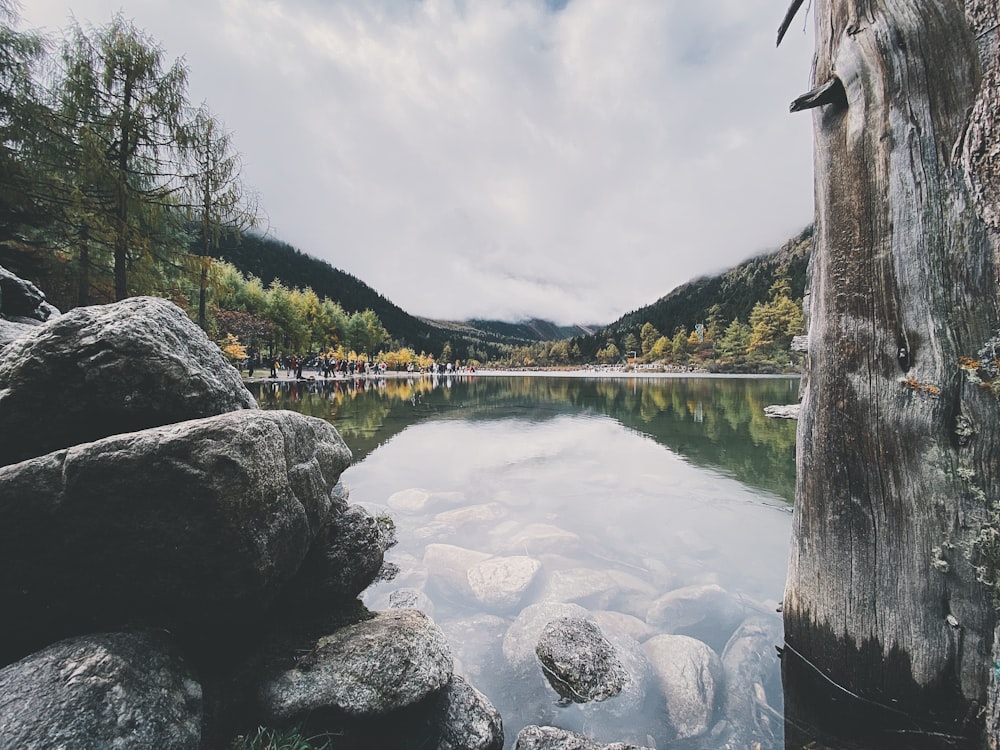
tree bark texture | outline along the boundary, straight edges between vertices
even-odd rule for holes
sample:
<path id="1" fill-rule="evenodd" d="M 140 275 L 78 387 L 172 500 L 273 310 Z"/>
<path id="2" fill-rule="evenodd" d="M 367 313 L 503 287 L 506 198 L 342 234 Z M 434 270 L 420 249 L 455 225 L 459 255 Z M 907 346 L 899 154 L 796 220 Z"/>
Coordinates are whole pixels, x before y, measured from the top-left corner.
<path id="1" fill-rule="evenodd" d="M 784 657 L 787 715 L 822 724 L 824 709 L 809 704 L 809 684 L 824 684 L 855 709 L 862 707 L 886 747 L 901 739 L 961 737 L 970 748 L 984 744 L 984 706 L 994 670 L 992 652 L 997 616 L 991 589 L 979 581 L 974 541 L 991 521 L 1000 486 L 1000 412 L 996 395 L 964 374 L 959 358 L 974 358 L 997 332 L 997 255 L 1000 244 L 1000 159 L 996 0 L 816 0 L 816 89 L 833 82 L 814 107 L 816 231 L 808 298 L 809 346 L 798 435 L 796 504 L 784 610 L 786 637 Z"/>

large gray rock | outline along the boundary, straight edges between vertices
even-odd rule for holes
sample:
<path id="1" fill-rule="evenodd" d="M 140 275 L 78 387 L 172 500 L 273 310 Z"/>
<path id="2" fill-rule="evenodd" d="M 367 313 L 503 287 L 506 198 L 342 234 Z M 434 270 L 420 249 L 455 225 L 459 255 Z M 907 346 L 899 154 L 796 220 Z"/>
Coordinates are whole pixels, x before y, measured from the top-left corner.
<path id="1" fill-rule="evenodd" d="M 296 603 L 291 607 L 298 611 L 320 601 L 337 607 L 355 598 L 378 577 L 383 566 L 386 540 L 376 519 L 360 506 L 337 503 L 329 521 L 323 527 L 289 588 L 288 601 Z"/>
<path id="2" fill-rule="evenodd" d="M 242 383 L 239 373 L 227 362 L 218 347 L 177 307 L 164 299 L 139 297 L 108 305 L 78 308 L 44 323 L 7 345 L 0 355 L 0 455 L 0 466 L 115 434 L 256 407 L 256 403 Z"/>
<path id="3" fill-rule="evenodd" d="M 422 590 L 410 587 L 405 587 L 390 593 L 388 597 L 388 609 L 418 609 L 433 618 L 435 608 L 432 600 Z"/>
<path id="4" fill-rule="evenodd" d="M 504 733 L 500 714 L 488 699 L 460 676 L 455 675 L 442 693 L 440 715 L 438 722 L 440 736 L 436 750 L 502 750 L 504 743 Z"/>
<path id="5" fill-rule="evenodd" d="M 342 628 L 330 635 L 296 644 L 283 653 L 270 653 L 260 671 L 256 693 L 259 713 L 265 722 L 292 723 L 319 714 L 334 717 L 371 718 L 407 708 L 440 691 L 452 679 L 453 665 L 451 653 L 443 633 L 425 614 L 416 610 L 391 610 L 374 614 L 374 618 Z"/>
<path id="6" fill-rule="evenodd" d="M 550 621 L 543 629 L 536 646 L 536 653 L 548 682 L 564 701 L 583 703 L 606 700 L 618 695 L 628 682 L 629 677 L 614 648 L 594 622 L 582 618 L 564 617 Z"/>
<path id="7" fill-rule="evenodd" d="M 57 638 L 139 622 L 192 632 L 211 627 L 247 627 L 297 571 L 318 530 L 329 520 L 331 491 L 352 455 L 334 428 L 325 421 L 285 411 L 247 410 L 99 440 L 0 468 L 0 611 L 0 653 L 15 658 Z"/>
<path id="8" fill-rule="evenodd" d="M 84 636 L 61 641 L 0 670 L 0 747 L 21 750 L 104 750 L 136 748 L 157 748 L 163 750 L 188 750 L 201 746 L 202 690 L 191 671 L 174 650 L 163 633 L 111 633 Z"/>
<path id="9" fill-rule="evenodd" d="M 0 315 L 7 319 L 43 322 L 59 314 L 58 310 L 47 302 L 45 294 L 38 289 L 34 284 L 18 277 L 7 269 L 0 266 Z"/>
<path id="10" fill-rule="evenodd" d="M 11 342 L 21 337 L 30 333 L 39 324 L 35 323 L 22 322 L 23 319 L 14 320 L 10 320 L 0 317 L 0 349 Z"/>
<path id="11" fill-rule="evenodd" d="M 522 610 L 504 634 L 502 645 L 503 656 L 509 666 L 516 672 L 524 672 L 537 668 L 537 657 L 535 651 L 540 635 L 548 623 L 561 617 L 581 618 L 585 619 L 589 617 L 589 612 L 579 605 L 566 603 L 545 602 L 531 605 Z"/>
<path id="12" fill-rule="evenodd" d="M 687 739 L 704 734 L 712 725 L 716 707 L 717 695 L 722 689 L 723 672 L 720 658 L 707 644 L 687 636 L 677 635 L 657 635 L 645 642 L 642 648 L 651 663 L 665 698 L 666 711 L 671 724 L 679 739 Z"/>
<path id="13" fill-rule="evenodd" d="M 592 740 L 585 736 L 574 732 L 553 727 L 545 726 L 530 725 L 523 728 L 518 734 L 516 739 L 515 750 L 649 750 L 638 746 L 619 742 L 605 744 Z"/>

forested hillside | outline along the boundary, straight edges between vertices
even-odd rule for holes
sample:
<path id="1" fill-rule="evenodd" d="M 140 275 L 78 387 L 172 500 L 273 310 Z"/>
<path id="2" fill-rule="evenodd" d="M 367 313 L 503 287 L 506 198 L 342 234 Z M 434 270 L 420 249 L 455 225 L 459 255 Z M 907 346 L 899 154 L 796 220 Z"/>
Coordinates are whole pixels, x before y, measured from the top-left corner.
<path id="1" fill-rule="evenodd" d="M 546 321 L 533 321 L 522 323 L 503 323 L 492 321 L 447 322 L 424 319 L 409 314 L 359 279 L 281 241 L 251 233 L 238 238 L 231 235 L 222 242 L 215 256 L 230 263 L 243 274 L 257 277 L 265 287 L 276 280 L 289 287 L 302 289 L 310 288 L 319 296 L 335 300 L 348 312 L 373 311 L 394 340 L 414 349 L 438 356 L 446 352 L 444 359 L 476 360 L 483 362 L 503 359 L 512 345 L 521 345 L 543 340 L 543 336 L 565 338 L 586 329 L 574 327 L 562 329 Z"/>
<path id="2" fill-rule="evenodd" d="M 747 325 L 756 306 L 769 300 L 775 283 L 781 280 L 787 281 L 790 299 L 801 300 L 804 293 L 806 274 L 812 244 L 813 230 L 811 225 L 776 251 L 754 257 L 719 275 L 697 279 L 678 287 L 652 304 L 629 313 L 592 335 L 572 339 L 585 359 L 594 359 L 601 348 L 611 340 L 623 351 L 628 348 L 641 348 L 642 328 L 648 323 L 668 338 L 682 330 L 689 334 L 699 326 L 722 328 L 735 320 Z M 630 337 L 639 342 L 639 346 L 627 347 Z"/>
<path id="3" fill-rule="evenodd" d="M 266 287 L 276 280 L 291 288 L 311 288 L 318 296 L 336 300 L 347 312 L 374 311 L 394 339 L 403 340 L 418 350 L 439 351 L 446 341 L 439 332 L 407 313 L 366 284 L 353 276 L 278 240 L 251 233 L 237 238 L 232 235 L 226 237 L 214 255 L 230 263 L 245 275 L 254 275 Z"/>

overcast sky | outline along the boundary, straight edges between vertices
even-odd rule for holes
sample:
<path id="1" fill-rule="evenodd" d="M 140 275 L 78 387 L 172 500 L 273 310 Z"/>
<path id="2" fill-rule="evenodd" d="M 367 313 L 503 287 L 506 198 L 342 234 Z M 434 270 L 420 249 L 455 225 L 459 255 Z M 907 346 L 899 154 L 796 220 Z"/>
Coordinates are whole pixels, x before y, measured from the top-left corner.
<path id="1" fill-rule="evenodd" d="M 272 235 L 359 278 L 411 313 L 434 318 L 545 318 L 561 323 L 605 323 L 657 299 L 689 279 L 728 268 L 748 257 L 777 247 L 812 220 L 811 117 L 788 114 L 788 102 L 811 87 L 812 18 L 798 18 L 779 50 L 773 42 L 788 0 L 131 0 L 32 0 L 22 4 L 22 27 L 39 27 L 58 35 L 74 17 L 85 25 L 104 25 L 119 8 L 162 45 L 169 61 L 187 59 L 191 102 L 205 102 L 232 132 L 245 161 L 244 179 L 260 193 Z"/>

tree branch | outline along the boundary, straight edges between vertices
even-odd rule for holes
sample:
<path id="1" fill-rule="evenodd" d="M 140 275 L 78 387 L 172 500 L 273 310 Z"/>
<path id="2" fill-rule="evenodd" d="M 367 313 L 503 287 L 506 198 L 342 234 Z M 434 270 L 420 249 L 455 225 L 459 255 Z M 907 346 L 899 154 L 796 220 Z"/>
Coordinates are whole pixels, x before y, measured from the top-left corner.
<path id="1" fill-rule="evenodd" d="M 796 112 L 814 108 L 829 104 L 837 103 L 846 106 L 847 102 L 846 92 L 840 79 L 835 76 L 826 82 L 794 100 L 790 106 L 790 112 Z"/>
<path id="2" fill-rule="evenodd" d="M 792 21 L 799 10 L 803 3 L 803 0 L 793 0 L 778 30 L 776 46 L 780 46 L 783 39 Z"/>

